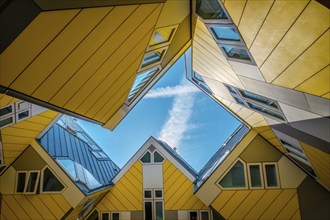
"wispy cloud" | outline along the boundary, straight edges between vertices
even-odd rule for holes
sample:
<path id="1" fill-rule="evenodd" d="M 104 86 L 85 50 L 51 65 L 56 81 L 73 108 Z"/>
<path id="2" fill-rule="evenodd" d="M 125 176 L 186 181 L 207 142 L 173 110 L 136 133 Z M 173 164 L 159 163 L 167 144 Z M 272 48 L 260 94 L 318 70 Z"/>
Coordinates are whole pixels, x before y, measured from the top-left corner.
<path id="1" fill-rule="evenodd" d="M 167 86 L 168 87 L 163 87 L 152 90 L 148 93 L 146 95 L 144 98 L 156 98 L 171 97 L 181 95 L 185 95 L 193 93 L 201 92 L 198 88 L 191 84 L 181 84 L 173 87 Z"/>
<path id="2" fill-rule="evenodd" d="M 189 122 L 192 115 L 195 101 L 195 93 L 199 91 L 198 88 L 196 91 L 193 85 L 189 85 L 182 82 L 179 86 L 173 87 L 167 87 L 167 89 L 161 90 L 159 89 L 157 93 L 156 90 L 154 94 L 159 94 L 153 96 L 161 97 L 165 97 L 174 96 L 173 104 L 171 110 L 169 111 L 169 115 L 160 132 L 159 138 L 167 143 L 172 147 L 178 148 L 181 144 L 188 130 L 194 127 Z M 176 90 L 174 91 L 168 91 L 170 90 Z"/>

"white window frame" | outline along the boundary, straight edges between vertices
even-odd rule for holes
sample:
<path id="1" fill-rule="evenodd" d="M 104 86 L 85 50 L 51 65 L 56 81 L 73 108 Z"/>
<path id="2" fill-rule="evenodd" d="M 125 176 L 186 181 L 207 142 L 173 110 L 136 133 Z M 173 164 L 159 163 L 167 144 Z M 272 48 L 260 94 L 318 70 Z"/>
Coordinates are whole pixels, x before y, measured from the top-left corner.
<path id="1" fill-rule="evenodd" d="M 3 109 L 8 107 L 11 106 L 12 110 L 11 112 L 4 115 L 0 116 L 0 120 L 4 118 L 8 118 L 6 117 L 15 113 L 15 108 L 14 104 L 16 103 L 14 103 L 0 107 L 0 109 Z"/>
<path id="2" fill-rule="evenodd" d="M 279 177 L 278 166 L 276 162 L 264 162 L 263 165 L 264 180 L 264 184 L 266 189 L 275 189 L 280 188 L 280 181 Z M 275 165 L 276 177 L 277 182 L 277 186 L 268 186 L 267 180 L 266 165 Z"/>
<path id="3" fill-rule="evenodd" d="M 16 123 L 20 122 L 21 121 L 26 120 L 26 119 L 31 117 L 31 109 L 26 109 L 19 112 L 16 112 L 15 116 L 16 118 Z M 27 111 L 28 112 L 28 116 L 25 117 L 21 119 L 19 119 L 19 114 Z"/>
<path id="4" fill-rule="evenodd" d="M 28 173 L 27 177 L 26 175 L 26 180 L 24 189 L 24 193 L 27 194 L 36 194 L 37 189 L 40 178 L 40 170 L 29 170 Z M 30 175 L 32 172 L 35 173 L 37 173 L 37 177 L 34 188 L 33 192 L 27 192 L 28 180 L 29 182 Z"/>
<path id="5" fill-rule="evenodd" d="M 209 30 L 209 31 L 214 39 L 218 44 L 231 45 L 240 45 L 244 46 L 245 43 L 244 42 L 242 37 L 237 28 L 234 24 L 214 23 L 212 24 L 208 24 L 207 27 Z M 218 38 L 214 30 L 214 28 L 231 28 L 235 29 L 236 34 L 240 37 L 239 41 L 229 40 L 224 40 L 218 39 Z"/>
<path id="6" fill-rule="evenodd" d="M 153 154 L 150 150 L 146 150 L 139 159 L 139 161 L 143 164 L 153 164 Z M 150 154 L 150 162 L 144 162 L 141 160 L 145 155 L 148 151 Z"/>
<path id="7" fill-rule="evenodd" d="M 209 220 L 211 220 L 211 212 L 208 210 L 200 210 L 199 212 L 200 216 L 199 214 L 199 219 L 202 220 L 202 212 L 207 212 L 208 214 Z"/>
<path id="8" fill-rule="evenodd" d="M 159 151 L 155 149 L 152 153 L 152 164 L 163 164 L 164 163 L 166 159 L 163 154 L 159 152 Z M 154 153 L 156 152 L 161 155 L 164 159 L 162 162 L 155 162 L 154 159 Z"/>
<path id="9" fill-rule="evenodd" d="M 167 46 L 159 47 L 158 49 L 158 47 L 153 50 L 151 50 L 145 53 L 142 59 L 138 72 L 141 72 L 153 67 L 158 66 L 156 65 L 160 65 L 163 60 L 163 59 L 165 56 L 168 49 L 168 44 Z M 151 54 L 156 52 L 158 51 L 162 51 L 162 53 L 159 61 L 157 61 L 153 63 L 147 64 L 149 65 L 142 66 L 143 64 L 144 59 L 146 55 Z"/>
<path id="10" fill-rule="evenodd" d="M 31 103 L 21 100 L 21 101 L 16 102 L 15 105 L 16 111 L 19 112 L 29 109 L 31 107 Z M 27 104 L 27 107 L 20 109 L 20 104 L 22 104 L 25 103 Z"/>
<path id="11" fill-rule="evenodd" d="M 108 214 L 109 216 L 109 220 L 111 220 L 111 213 L 107 211 L 101 211 L 103 212 L 99 212 L 99 219 L 102 220 L 103 220 L 102 215 L 103 214 Z"/>
<path id="12" fill-rule="evenodd" d="M 195 220 L 199 220 L 200 218 L 200 214 L 198 210 L 189 210 L 188 213 L 188 220 L 190 220 L 190 213 L 192 212 L 196 212 L 197 214 L 197 219 Z"/>
<path id="13" fill-rule="evenodd" d="M 47 164 L 41 171 L 40 178 L 40 185 L 39 183 L 40 187 L 39 190 L 40 194 L 57 194 L 62 193 L 65 189 L 66 191 L 67 186 L 64 183 L 56 174 Z M 61 191 L 46 191 L 44 192 L 42 188 L 43 188 L 44 175 L 44 171 L 47 167 L 52 173 L 64 187 L 63 188 Z"/>
<path id="14" fill-rule="evenodd" d="M 264 180 L 263 167 L 261 163 L 247 163 L 247 169 L 249 184 L 249 188 L 252 189 L 264 189 Z M 259 167 L 260 178 L 261 182 L 261 186 L 259 187 L 253 187 L 252 185 L 252 181 L 250 171 L 250 167 L 252 164 L 253 166 L 258 165 Z"/>
<path id="15" fill-rule="evenodd" d="M 156 219 L 156 202 L 161 202 L 162 204 L 162 209 L 163 217 L 162 215 L 163 219 L 164 220 L 165 220 L 165 213 L 164 204 L 164 200 L 160 199 L 161 200 L 155 199 L 152 204 L 153 204 L 153 208 L 152 206 L 153 210 L 153 218 Z"/>
<path id="16" fill-rule="evenodd" d="M 237 158 L 226 171 L 218 180 L 217 179 L 216 185 L 221 188 L 219 189 L 226 190 L 245 190 L 249 188 L 247 173 L 246 163 L 240 158 Z M 243 165 L 244 173 L 245 187 L 229 187 L 225 188 L 221 186 L 220 182 L 227 174 L 233 167 L 239 160 Z"/>
<path id="17" fill-rule="evenodd" d="M 147 200 L 152 199 L 153 199 L 154 193 L 153 195 L 153 190 L 151 189 L 144 189 L 143 192 L 143 198 Z M 151 193 L 151 197 L 150 198 L 146 198 L 145 195 L 145 191 L 150 191 Z"/>
<path id="18" fill-rule="evenodd" d="M 156 200 L 162 199 L 160 200 L 164 199 L 164 194 L 163 189 L 154 189 L 153 192 L 153 198 Z M 161 191 L 162 193 L 162 197 L 156 197 L 156 191 Z"/>
<path id="19" fill-rule="evenodd" d="M 15 120 L 15 114 L 13 114 L 8 116 L 2 117 L 0 117 L 0 121 L 10 118 L 12 118 L 12 122 L 1 127 L 0 128 L 1 129 L 5 128 L 12 125 L 16 123 Z"/>
<path id="20" fill-rule="evenodd" d="M 143 219 L 147 218 L 146 217 L 145 203 L 150 202 L 151 202 L 152 206 L 151 209 L 153 213 L 152 214 L 153 219 L 155 214 L 154 210 L 154 206 L 153 199 L 147 199 L 143 201 Z"/>
<path id="21" fill-rule="evenodd" d="M 15 194 L 25 194 L 26 185 L 28 173 L 28 171 L 17 171 L 16 174 L 15 189 Z M 24 185 L 23 192 L 17 192 L 18 183 L 18 179 L 19 173 L 25 173 L 25 180 Z"/>
<path id="22" fill-rule="evenodd" d="M 110 219 L 111 220 L 113 220 L 113 214 L 118 214 L 119 215 L 119 219 L 121 219 L 121 215 L 120 212 L 111 212 Z"/>

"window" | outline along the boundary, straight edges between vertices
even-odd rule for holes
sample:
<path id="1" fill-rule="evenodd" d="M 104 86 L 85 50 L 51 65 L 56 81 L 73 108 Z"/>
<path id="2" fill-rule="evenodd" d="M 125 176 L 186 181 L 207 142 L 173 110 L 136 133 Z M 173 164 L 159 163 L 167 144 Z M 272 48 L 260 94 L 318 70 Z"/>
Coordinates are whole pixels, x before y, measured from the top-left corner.
<path id="1" fill-rule="evenodd" d="M 265 163 L 264 165 L 265 175 L 266 187 L 269 188 L 278 188 L 279 186 L 279 182 L 277 172 L 277 167 L 275 163 Z"/>
<path id="2" fill-rule="evenodd" d="M 107 155 L 102 151 L 98 151 L 92 150 L 94 151 L 91 151 L 94 156 L 98 159 L 107 159 L 105 160 L 109 159 Z"/>
<path id="3" fill-rule="evenodd" d="M 15 103 L 16 107 L 16 111 L 21 111 L 29 108 L 31 104 L 31 103 L 24 101 L 20 101 Z"/>
<path id="4" fill-rule="evenodd" d="M 239 90 L 242 96 L 248 99 L 259 102 L 260 103 L 264 104 L 271 107 L 275 109 L 279 109 L 278 105 L 277 105 L 276 101 L 272 100 L 262 96 L 256 94 L 248 91 Z"/>
<path id="5" fill-rule="evenodd" d="M 271 117 L 271 118 L 275 118 L 281 120 L 281 121 L 285 121 L 284 116 L 274 111 L 268 109 L 264 107 L 254 103 L 248 102 L 247 101 L 248 106 L 252 109 L 264 114 Z"/>
<path id="6" fill-rule="evenodd" d="M 196 3 L 196 13 L 204 19 L 223 19 L 228 20 L 228 17 L 223 9 L 219 3 L 219 1 L 217 0 L 197 0 Z"/>
<path id="7" fill-rule="evenodd" d="M 189 211 L 189 220 L 198 220 L 198 212 L 196 211 Z"/>
<path id="8" fill-rule="evenodd" d="M 155 201 L 155 212 L 156 220 L 162 220 L 164 219 L 163 202 L 161 201 Z"/>
<path id="9" fill-rule="evenodd" d="M 164 161 L 164 157 L 162 157 L 156 150 L 154 153 L 154 162 L 156 163 L 160 163 Z"/>
<path id="10" fill-rule="evenodd" d="M 249 176 L 250 188 L 263 188 L 262 176 L 262 172 L 260 164 L 248 164 L 248 170 Z"/>
<path id="11" fill-rule="evenodd" d="M 154 47 L 152 48 L 164 46 L 168 44 L 169 44 L 173 37 L 176 30 L 176 27 L 174 26 L 170 26 L 168 27 L 164 27 L 156 29 L 153 34 L 149 43 L 149 47 Z"/>
<path id="12" fill-rule="evenodd" d="M 152 154 L 150 151 L 148 151 L 141 157 L 140 161 L 144 164 L 153 163 L 157 164 L 158 163 L 162 163 L 165 159 L 159 152 L 155 150 Z"/>
<path id="13" fill-rule="evenodd" d="M 218 40 L 219 43 L 241 43 L 241 38 L 235 26 L 234 25 L 230 26 L 219 26 L 211 25 L 210 28 L 216 40 Z"/>
<path id="14" fill-rule="evenodd" d="M 112 213 L 112 220 L 120 220 L 120 213 Z"/>
<path id="15" fill-rule="evenodd" d="M 154 65 L 159 63 L 163 57 L 166 51 L 166 49 L 164 48 L 156 50 L 155 50 L 151 52 L 145 54 L 145 55 L 142 62 L 141 67 L 142 68 L 149 66 Z"/>
<path id="16" fill-rule="evenodd" d="M 213 93 L 211 89 L 209 87 L 205 82 L 202 77 L 202 76 L 195 72 L 193 72 L 193 75 L 192 80 L 198 85 L 206 92 L 210 95 L 214 94 Z"/>
<path id="17" fill-rule="evenodd" d="M 210 220 L 210 212 L 208 211 L 200 211 L 200 219 L 203 220 Z"/>
<path id="18" fill-rule="evenodd" d="M 16 122 L 17 120 L 17 122 L 20 121 L 24 120 L 26 118 L 30 117 L 30 111 L 28 110 L 21 112 L 17 114 Z"/>
<path id="19" fill-rule="evenodd" d="M 142 163 L 151 163 L 151 154 L 148 150 L 140 160 Z"/>
<path id="20" fill-rule="evenodd" d="M 153 198 L 152 194 L 152 190 L 144 190 L 144 198 L 148 198 L 146 199 L 150 198 Z"/>
<path id="21" fill-rule="evenodd" d="M 163 190 L 159 189 L 159 190 L 156 189 L 154 194 L 155 196 L 155 198 L 160 199 L 164 198 L 163 197 Z"/>
<path id="22" fill-rule="evenodd" d="M 7 106 L 0 108 L 0 117 L 2 117 L 10 114 L 13 113 L 13 105 L 8 105 L 10 106 Z"/>
<path id="23" fill-rule="evenodd" d="M 16 193 L 35 194 L 36 192 L 39 180 L 39 176 L 40 172 L 38 171 L 21 171 L 17 172 L 16 191 Z"/>
<path id="24" fill-rule="evenodd" d="M 101 220 L 110 220 L 110 213 L 108 212 L 102 212 L 101 215 Z"/>
<path id="25" fill-rule="evenodd" d="M 241 60 L 252 61 L 246 49 L 245 48 L 237 47 L 228 45 L 226 46 L 221 46 L 221 49 L 224 51 L 228 58 L 231 58 Z"/>
<path id="26" fill-rule="evenodd" d="M 55 176 L 49 169 L 47 166 L 43 171 L 42 182 L 41 187 L 42 185 L 42 192 L 61 192 L 64 188 L 64 186 Z"/>
<path id="27" fill-rule="evenodd" d="M 14 123 L 14 118 L 13 116 L 9 116 L 9 117 L 1 119 L 0 120 L 0 128 L 3 128 L 10 125 Z"/>
<path id="28" fill-rule="evenodd" d="M 152 217 L 153 217 L 152 206 L 152 202 L 150 201 L 146 201 L 148 202 L 144 202 L 144 212 L 145 220 L 153 220 Z"/>
<path id="29" fill-rule="evenodd" d="M 221 179 L 219 183 L 221 187 L 226 188 L 246 188 L 246 183 L 245 168 L 243 163 L 241 162 L 243 161 L 238 160 L 235 164 L 225 176 Z"/>
<path id="30" fill-rule="evenodd" d="M 133 85 L 128 96 L 127 101 L 130 102 L 132 101 L 139 92 L 156 73 L 157 72 L 159 71 L 159 67 L 156 67 L 141 73 L 137 76 Z"/>
<path id="31" fill-rule="evenodd" d="M 0 129 L 11 125 L 23 120 L 27 119 L 27 118 L 31 117 L 31 103 L 30 103 L 23 101 L 18 101 L 18 102 L 5 106 L 1 107 L 0 110 Z"/>
<path id="32" fill-rule="evenodd" d="M 95 209 L 88 217 L 86 220 L 98 220 L 99 218 L 99 212 Z"/>

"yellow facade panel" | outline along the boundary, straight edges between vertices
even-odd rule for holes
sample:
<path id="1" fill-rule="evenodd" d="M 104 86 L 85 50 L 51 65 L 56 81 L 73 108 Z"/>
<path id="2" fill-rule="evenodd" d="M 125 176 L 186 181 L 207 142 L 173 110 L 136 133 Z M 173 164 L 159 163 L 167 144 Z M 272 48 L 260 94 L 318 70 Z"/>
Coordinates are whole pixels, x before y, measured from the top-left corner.
<path id="1" fill-rule="evenodd" d="M 230 199 L 224 206 L 220 211 L 221 215 L 225 218 L 228 219 L 234 212 L 237 208 L 246 198 L 251 192 L 250 190 L 239 190 L 235 192 L 235 193 Z"/>
<path id="2" fill-rule="evenodd" d="M 275 219 L 279 219 L 277 220 L 284 219 L 300 219 L 300 212 L 299 207 L 298 194 L 295 194 L 291 199 L 284 207 L 281 211 L 276 217 Z"/>
<path id="3" fill-rule="evenodd" d="M 29 199 L 33 206 L 37 209 L 39 213 L 43 218 L 44 219 L 56 219 L 56 218 L 44 203 L 40 198 L 39 196 L 30 196 Z"/>
<path id="4" fill-rule="evenodd" d="M 255 112 L 247 108 L 243 107 L 240 111 L 237 112 L 238 117 L 239 116 L 244 120 L 254 113 Z"/>
<path id="5" fill-rule="evenodd" d="M 324 152 L 320 150 L 302 142 L 300 142 L 300 143 L 303 148 L 306 155 L 320 180 L 328 187 L 330 187 L 330 154 Z"/>
<path id="6" fill-rule="evenodd" d="M 312 94 L 318 96 L 322 96 L 326 98 L 330 99 L 330 92 L 329 94 L 330 88 L 330 83 L 325 83 L 330 81 L 330 67 L 328 64 L 328 66 L 317 73 L 293 89 L 303 92 Z M 323 95 L 327 93 L 329 95 Z"/>
<path id="7" fill-rule="evenodd" d="M 251 192 L 237 208 L 234 212 L 229 218 L 230 219 L 244 219 L 245 215 L 248 213 L 264 194 L 267 191 L 265 190 L 251 190 Z"/>
<path id="8" fill-rule="evenodd" d="M 275 1 L 267 17 L 250 49 L 252 55 L 258 66 L 261 66 L 266 59 L 282 38 L 290 27 L 294 22 L 306 5 L 307 5 L 308 1 L 303 1 L 299 0 L 297 1 Z"/>
<path id="9" fill-rule="evenodd" d="M 163 173 L 165 173 L 167 169 L 171 166 L 171 162 L 169 160 L 165 160 L 162 165 Z"/>
<path id="10" fill-rule="evenodd" d="M 62 11 L 41 12 L 15 40 L 8 47 L 0 56 L 1 61 L 0 70 L 0 84 L 4 86 L 9 86 L 15 79 L 29 64 L 53 39 L 76 15 L 80 10 L 60 10 Z M 39 34 L 41 30 L 43 34 Z"/>
<path id="11" fill-rule="evenodd" d="M 169 189 L 175 182 L 180 176 L 182 176 L 181 172 L 177 169 L 172 173 L 172 174 L 169 179 L 168 177 L 166 182 L 164 182 L 164 189 Z M 168 195 L 170 192 L 171 191 L 165 190 L 165 196 L 169 197 L 168 196 Z"/>
<path id="12" fill-rule="evenodd" d="M 127 179 L 124 175 L 120 181 L 126 188 L 129 194 L 131 194 L 132 197 L 135 202 L 134 206 L 137 207 L 142 207 L 142 200 L 141 202 L 142 194 L 142 188 L 139 188 L 139 189 L 128 179 Z"/>
<path id="13" fill-rule="evenodd" d="M 106 114 L 101 115 L 102 117 L 100 120 L 101 122 L 106 123 L 109 119 L 110 118 L 120 109 L 123 104 L 127 99 L 129 93 L 129 89 L 125 90 L 127 91 L 119 91 L 124 93 L 122 95 L 115 103 L 113 99 L 108 102 L 107 105 L 111 106 L 113 104 L 112 108 L 105 113 Z M 129 79 L 131 84 L 133 83 L 133 78 L 131 78 Z M 99 119 L 97 116 L 96 119 Z M 124 89 L 125 88 L 121 89 L 124 90 Z"/>
<path id="14" fill-rule="evenodd" d="M 18 128 L 13 127 L 9 126 L 1 130 L 1 134 L 8 135 L 16 136 L 21 137 L 28 137 L 33 138 L 37 137 L 40 133 L 41 132 L 30 130 L 29 130 Z"/>
<path id="15" fill-rule="evenodd" d="M 116 207 L 115 207 L 106 197 L 102 199 L 101 202 L 98 203 L 97 208 L 98 210 L 103 211 L 115 211 L 120 209 Z"/>
<path id="16" fill-rule="evenodd" d="M 224 5 L 231 17 L 235 25 L 238 26 L 245 6 L 247 1 L 245 0 L 238 0 L 236 1 L 226 1 Z"/>
<path id="17" fill-rule="evenodd" d="M 8 196 L 3 196 L 3 201 L 5 201 L 8 206 L 11 207 L 12 211 L 14 211 L 16 216 L 17 216 L 17 219 L 29 219 L 29 217 L 28 215 L 21 206 L 12 195 L 6 195 Z"/>
<path id="18" fill-rule="evenodd" d="M 176 170 L 175 166 L 171 164 L 166 170 L 163 170 L 163 177 L 164 185 L 168 180 L 173 174 Z"/>
<path id="19" fill-rule="evenodd" d="M 2 134 L 2 141 L 5 146 L 6 143 L 17 144 L 27 144 L 27 145 L 33 141 L 34 139 L 35 138 L 21 137 L 8 135 Z"/>
<path id="20" fill-rule="evenodd" d="M 271 204 L 263 214 L 261 217 L 261 219 L 274 219 L 288 203 L 293 197 L 296 193 L 296 189 L 284 189 L 279 195 Z M 283 216 L 284 218 L 282 219 L 290 219 L 291 216 Z M 294 209 L 292 215 L 296 210 L 297 209 Z"/>
<path id="21" fill-rule="evenodd" d="M 236 113 L 243 108 L 242 106 L 233 102 L 229 107 L 231 111 L 234 111 L 232 112 Z"/>
<path id="22" fill-rule="evenodd" d="M 125 28 L 131 28 L 127 25 L 133 20 L 124 21 L 128 18 L 127 17 L 137 8 L 137 5 L 116 7 L 111 11 L 107 18 L 111 20 L 111 24 L 108 28 L 108 32 L 107 32 L 110 36 L 95 53 L 88 60 L 72 77 L 50 101 L 52 103 L 57 105 L 62 106 L 82 87 L 91 76 L 91 73 L 94 73 L 97 67 L 99 67 L 104 61 L 106 57 L 113 53 L 114 49 L 113 48 L 114 46 L 111 42 L 118 40 L 118 47 L 124 39 L 120 39 L 116 36 L 120 35 L 126 31 L 133 31 L 130 29 L 125 30 Z M 128 35 L 132 32 L 127 32 Z"/>
<path id="23" fill-rule="evenodd" d="M 277 138 L 272 138 L 274 139 L 267 139 L 268 142 L 275 146 L 282 146 L 280 142 Z"/>
<path id="24" fill-rule="evenodd" d="M 4 94 L 3 93 L 0 99 L 0 107 L 8 105 L 13 103 L 15 102 L 19 100 L 10 96 L 8 96 Z M 0 85 L 2 82 L 2 78 L 0 81 Z"/>
<path id="25" fill-rule="evenodd" d="M 273 84 L 288 88 L 294 88 L 313 76 L 318 72 L 328 66 L 330 62 L 330 42 L 329 44 L 330 34 L 329 36 L 330 31 L 328 30 L 314 43 L 302 54 L 283 72 L 271 83 Z M 317 85 L 326 84 L 329 88 L 329 83 L 325 83 L 324 81 Z M 328 75 L 327 82 L 330 82 L 330 75 Z M 330 91 L 328 89 L 322 93 Z"/>
<path id="26" fill-rule="evenodd" d="M 268 190 L 256 204 L 249 212 L 245 217 L 247 219 L 259 219 L 260 217 L 267 209 L 280 193 L 283 190 Z"/>
<path id="27" fill-rule="evenodd" d="M 24 71 L 12 84 L 9 88 L 19 91 L 23 93 L 30 94 L 37 89 L 40 85 L 63 61 L 98 23 L 106 14 L 109 10 L 106 8 L 90 8 L 88 9 L 83 9 L 64 29 L 41 53 Z"/>
<path id="28" fill-rule="evenodd" d="M 64 216 L 65 212 L 63 212 L 63 211 L 57 203 L 50 197 L 52 196 L 45 194 L 47 195 L 39 195 L 39 197 L 43 203 L 47 206 L 49 211 L 54 215 L 56 219 L 60 219 Z"/>
<path id="29" fill-rule="evenodd" d="M 273 131 L 271 130 L 273 129 L 270 129 L 259 133 L 260 135 L 264 137 L 264 138 L 268 140 L 269 139 L 271 139 L 276 138 L 276 137 Z"/>
<path id="30" fill-rule="evenodd" d="M 275 49 L 260 68 L 266 81 L 266 82 L 270 83 L 280 74 L 298 57 L 316 40 L 329 28 L 329 11 L 327 8 L 315 1 L 310 1 L 305 9 L 295 22 Z"/>
<path id="31" fill-rule="evenodd" d="M 31 196 L 19 195 L 15 195 L 14 197 L 17 202 L 23 207 L 24 211 L 28 214 L 30 219 L 42 219 L 41 215 L 40 215 L 35 207 L 30 203 L 29 198 Z"/>
<path id="32" fill-rule="evenodd" d="M 237 191 L 231 191 L 225 190 L 224 192 L 223 190 L 211 204 L 211 206 L 219 212 L 220 212 L 220 211 L 230 199 L 235 193 Z"/>
<path id="33" fill-rule="evenodd" d="M 193 185 L 192 184 L 183 174 L 181 174 L 177 181 L 171 186 L 167 188 L 164 187 L 165 195 L 164 194 L 165 206 L 165 210 L 176 210 L 179 208 L 177 207 L 181 207 L 188 201 L 186 200 L 180 200 L 187 190 L 188 189 L 193 189 L 189 187 Z M 192 193 L 194 192 L 189 190 L 191 195 L 194 194 Z"/>
<path id="34" fill-rule="evenodd" d="M 330 92 L 327 93 L 321 96 L 324 98 L 330 99 Z"/>
<path id="35" fill-rule="evenodd" d="M 265 120 L 263 116 L 259 113 L 256 112 L 254 113 L 245 119 L 246 122 L 253 127 L 255 125 L 259 123 L 264 120 Z"/>
<path id="36" fill-rule="evenodd" d="M 240 23 L 238 27 L 239 30 L 248 48 L 250 48 L 250 47 L 254 40 L 267 14 L 272 6 L 273 2 L 274 1 L 270 1 L 264 0 L 266 1 L 247 1 Z M 257 14 L 258 16 L 255 15 Z"/>
<path id="37" fill-rule="evenodd" d="M 64 213 L 66 213 L 71 207 L 67 200 L 64 198 L 62 194 L 50 194 L 51 198 L 55 201 L 56 201 L 57 205 L 61 208 Z"/>
<path id="38" fill-rule="evenodd" d="M 120 183 L 118 181 L 119 188 L 118 186 L 114 187 L 113 188 L 111 191 L 111 196 L 113 196 L 117 198 L 123 205 L 124 206 L 124 210 L 136 210 L 136 207 L 132 204 L 131 199 L 131 198 L 125 196 L 129 196 L 129 194 L 126 190 L 125 192 L 120 189 L 121 187 Z"/>
<path id="39" fill-rule="evenodd" d="M 19 218 L 14 214 L 14 212 L 6 202 L 4 198 L 6 197 L 5 195 L 3 196 L 2 197 L 1 211 L 1 215 L 4 215 L 6 219 L 12 219 L 10 220 L 17 219 Z"/>

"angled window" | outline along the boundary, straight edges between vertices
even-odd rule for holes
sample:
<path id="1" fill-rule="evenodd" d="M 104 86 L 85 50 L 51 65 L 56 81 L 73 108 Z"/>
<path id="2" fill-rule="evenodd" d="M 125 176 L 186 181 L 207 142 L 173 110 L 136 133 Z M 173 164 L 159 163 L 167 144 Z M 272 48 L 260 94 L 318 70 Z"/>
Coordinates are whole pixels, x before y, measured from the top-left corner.
<path id="1" fill-rule="evenodd" d="M 14 109 L 13 111 L 13 106 L 12 104 L 4 107 L 2 107 L 0 109 L 0 117 L 3 117 L 13 113 Z"/>
<path id="2" fill-rule="evenodd" d="M 78 179 L 81 183 L 83 183 L 90 189 L 94 189 L 101 186 L 100 182 L 84 167 L 81 165 L 77 163 L 75 163 L 75 167 Z"/>
<path id="3" fill-rule="evenodd" d="M 234 94 L 238 94 L 236 88 L 229 85 L 226 85 L 225 83 L 225 85 L 229 91 L 229 92 Z"/>
<path id="4" fill-rule="evenodd" d="M 154 153 L 154 163 L 162 163 L 164 161 L 164 157 L 159 153 L 156 151 Z"/>
<path id="5" fill-rule="evenodd" d="M 142 157 L 140 160 L 142 163 L 151 163 L 151 154 L 148 150 Z"/>
<path id="6" fill-rule="evenodd" d="M 262 174 L 261 165 L 259 164 L 248 164 L 248 170 L 249 176 L 250 188 L 263 188 Z"/>
<path id="7" fill-rule="evenodd" d="M 266 105 L 271 107 L 275 109 L 279 109 L 277 102 L 268 98 L 264 97 L 254 93 L 248 91 L 240 90 L 239 91 L 243 97 Z"/>
<path id="8" fill-rule="evenodd" d="M 234 98 L 237 103 L 246 107 L 246 105 L 241 98 L 235 97 Z"/>
<path id="9" fill-rule="evenodd" d="M 196 13 L 204 19 L 219 19 L 228 20 L 228 17 L 223 9 L 220 4 L 218 0 L 197 0 L 196 3 Z"/>
<path id="10" fill-rule="evenodd" d="M 161 201 L 155 201 L 155 218 L 156 216 L 155 220 L 163 220 L 164 218 L 164 213 L 163 202 Z"/>
<path id="11" fill-rule="evenodd" d="M 176 27 L 174 26 L 167 26 L 169 27 L 164 27 L 156 29 L 153 34 L 150 40 L 149 45 L 150 48 L 158 48 L 169 44 L 171 41 L 175 33 L 176 29 Z"/>
<path id="12" fill-rule="evenodd" d="M 40 171 L 19 171 L 17 172 L 16 187 L 16 193 L 35 194 L 37 190 L 37 188 L 39 181 L 39 177 Z"/>
<path id="13" fill-rule="evenodd" d="M 248 102 L 247 101 L 248 106 L 252 109 L 264 114 L 271 117 L 271 118 L 275 118 L 282 121 L 286 121 L 283 115 L 274 111 L 268 109 L 260 105 L 254 103 Z"/>
<path id="14" fill-rule="evenodd" d="M 110 220 L 110 213 L 108 212 L 101 212 L 101 220 Z"/>
<path id="15" fill-rule="evenodd" d="M 41 186 L 42 192 L 61 192 L 64 188 L 64 186 L 50 170 L 47 166 L 43 171 L 42 176 L 42 182 Z"/>
<path id="16" fill-rule="evenodd" d="M 16 190 L 17 193 L 22 193 L 24 192 L 26 180 L 27 172 L 19 172 L 21 171 L 17 172 Z"/>
<path id="17" fill-rule="evenodd" d="M 99 151 L 92 150 L 94 151 L 91 151 L 92 153 L 96 158 L 101 160 L 102 159 L 109 159 L 108 156 L 102 151 L 97 150 Z"/>
<path id="18" fill-rule="evenodd" d="M 141 90 L 154 75 L 159 71 L 159 67 L 156 67 L 141 73 L 137 76 L 133 85 L 128 96 L 127 101 L 130 102 L 138 95 Z"/>
<path id="19" fill-rule="evenodd" d="M 39 181 L 39 171 L 30 171 L 29 174 L 28 180 L 27 182 L 25 191 L 28 193 L 35 193 L 37 189 L 37 185 L 39 184 L 37 184 Z"/>
<path id="20" fill-rule="evenodd" d="M 214 94 L 213 93 L 211 89 L 209 87 L 205 82 L 202 77 L 202 76 L 195 72 L 193 72 L 192 80 L 198 85 L 206 92 L 210 95 Z"/>
<path id="21" fill-rule="evenodd" d="M 266 188 L 278 188 L 279 186 L 279 182 L 277 170 L 277 167 L 275 163 L 264 163 L 265 179 Z"/>
<path id="22" fill-rule="evenodd" d="M 146 53 L 143 59 L 141 66 L 141 68 L 149 67 L 160 63 L 165 53 L 167 48 L 163 48 L 159 49 Z"/>
<path id="23" fill-rule="evenodd" d="M 228 44 L 239 45 L 244 46 L 244 42 L 243 42 L 241 37 L 235 25 L 227 24 L 223 25 L 217 24 L 209 24 L 208 27 L 214 39 L 220 44 Z"/>
<path id="24" fill-rule="evenodd" d="M 247 186 L 246 182 L 245 167 L 243 162 L 239 160 L 235 163 L 235 164 L 223 178 L 221 179 L 219 183 L 222 188 L 246 188 Z"/>
<path id="25" fill-rule="evenodd" d="M 86 220 L 99 220 L 99 214 L 98 210 L 95 209 L 87 218 Z"/>
<path id="26" fill-rule="evenodd" d="M 252 59 L 251 59 L 249 54 L 245 48 L 241 47 L 232 46 L 228 45 L 224 45 L 220 47 L 227 57 L 228 58 L 230 59 L 231 58 L 236 61 L 239 60 L 243 60 L 252 62 Z"/>

